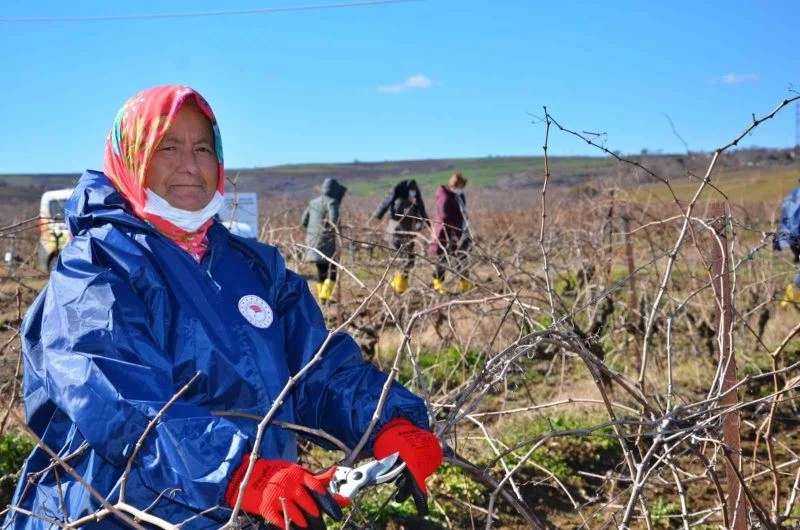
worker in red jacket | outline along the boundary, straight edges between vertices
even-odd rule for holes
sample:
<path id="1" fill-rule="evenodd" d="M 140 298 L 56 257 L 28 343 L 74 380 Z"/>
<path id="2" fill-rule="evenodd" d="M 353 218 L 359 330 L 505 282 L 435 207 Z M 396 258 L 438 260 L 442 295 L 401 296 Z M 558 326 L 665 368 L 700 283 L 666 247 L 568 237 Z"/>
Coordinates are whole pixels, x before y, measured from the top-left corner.
<path id="1" fill-rule="evenodd" d="M 458 285 L 460 291 L 464 292 L 470 289 L 472 285 L 467 276 L 468 262 L 468 251 L 470 244 L 470 235 L 468 219 L 466 211 L 466 198 L 463 191 L 468 180 L 460 173 L 455 173 L 450 178 L 447 185 L 437 189 L 436 194 L 435 215 L 433 221 L 433 239 L 429 247 L 429 252 L 438 257 L 433 277 L 433 289 L 443 295 L 446 291 L 443 286 L 445 273 L 448 268 L 453 271 L 459 276 Z"/>

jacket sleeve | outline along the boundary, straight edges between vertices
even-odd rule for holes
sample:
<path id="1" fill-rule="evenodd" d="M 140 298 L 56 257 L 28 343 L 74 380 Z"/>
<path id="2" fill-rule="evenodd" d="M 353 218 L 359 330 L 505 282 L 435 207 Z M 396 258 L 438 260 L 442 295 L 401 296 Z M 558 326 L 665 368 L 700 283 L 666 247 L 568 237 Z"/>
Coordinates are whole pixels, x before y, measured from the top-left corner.
<path id="1" fill-rule="evenodd" d="M 177 392 L 190 381 L 194 374 L 183 374 L 173 366 L 168 348 L 171 334 L 168 324 L 172 311 L 167 293 L 152 267 L 146 266 L 134 245 L 108 245 L 94 238 L 79 235 L 65 249 L 47 287 L 41 313 L 33 318 L 42 320 L 40 339 L 31 352 L 36 375 L 51 401 L 68 416 L 92 448 L 115 467 L 123 469 L 148 424 Z M 229 477 L 251 445 L 247 438 L 230 420 L 214 416 L 187 397 L 200 394 L 209 382 L 209 374 L 201 374 L 181 399 L 170 405 L 145 439 L 133 467 L 147 487 L 158 493 L 174 488 L 179 492 L 174 499 L 199 510 L 222 504 Z"/>
<path id="2" fill-rule="evenodd" d="M 391 206 L 395 199 L 395 187 L 387 193 L 376 211 L 375 210 L 374 216 L 376 219 L 380 219 L 384 216 Z"/>
<path id="3" fill-rule="evenodd" d="M 340 212 L 340 202 L 337 200 L 331 200 L 329 206 L 328 219 L 334 229 L 338 227 Z"/>
<path id="4" fill-rule="evenodd" d="M 436 191 L 435 202 L 435 223 L 439 242 L 443 244 L 447 242 L 447 197 L 445 192 L 440 188 Z"/>
<path id="5" fill-rule="evenodd" d="M 296 417 L 302 425 L 323 430 L 353 448 L 366 430 L 376 409 L 387 375 L 371 364 L 364 361 L 359 347 L 353 338 L 344 333 L 336 333 L 329 342 L 321 357 L 305 376 L 300 379 L 294 392 Z M 291 372 L 296 373 L 313 358 L 329 333 L 320 310 L 308 289 L 306 281 L 294 273 L 288 271 L 279 304 Z M 405 417 L 420 427 L 428 428 L 428 418 L 424 401 L 394 381 L 375 429 L 371 433 L 368 449 L 371 449 L 374 438 L 382 425 L 396 417 Z"/>
<path id="6" fill-rule="evenodd" d="M 420 214 L 420 217 L 424 220 L 421 222 L 428 224 L 430 224 L 430 220 L 427 213 L 424 202 L 421 196 L 419 197 L 418 198 L 418 202 Z"/>

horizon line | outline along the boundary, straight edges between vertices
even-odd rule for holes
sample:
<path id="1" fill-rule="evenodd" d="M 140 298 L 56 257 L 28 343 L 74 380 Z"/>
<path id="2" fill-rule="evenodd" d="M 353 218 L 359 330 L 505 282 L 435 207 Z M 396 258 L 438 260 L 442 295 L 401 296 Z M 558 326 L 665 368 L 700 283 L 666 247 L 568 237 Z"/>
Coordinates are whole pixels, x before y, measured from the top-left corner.
<path id="1" fill-rule="evenodd" d="M 503 159 L 519 159 L 523 158 L 544 159 L 544 154 L 537 155 L 522 154 L 518 155 L 489 155 L 477 157 L 434 157 L 399 159 L 367 160 L 354 159 L 349 162 L 324 161 L 320 162 L 290 162 L 264 166 L 253 166 L 225 167 L 225 172 L 248 171 L 304 166 L 344 166 L 398 163 L 409 162 Z M 663 152 L 659 150 L 653 151 L 644 149 L 638 153 L 631 153 L 627 154 L 615 151 L 616 156 L 623 158 L 628 158 L 645 156 L 650 157 L 670 157 L 700 155 L 710 155 L 715 151 L 693 150 L 686 152 Z M 37 172 L 25 171 L 0 171 L 0 177 L 9 176 L 33 176 L 37 175 L 58 176 L 79 175 L 92 168 L 87 168 L 82 170 L 70 171 L 41 171 Z M 800 145 L 781 147 L 765 147 L 755 146 L 739 148 L 735 147 L 727 150 L 739 152 L 754 150 L 777 151 L 775 152 L 800 150 Z M 547 155 L 548 160 L 575 158 L 615 158 L 613 154 L 601 154 L 597 155 Z"/>

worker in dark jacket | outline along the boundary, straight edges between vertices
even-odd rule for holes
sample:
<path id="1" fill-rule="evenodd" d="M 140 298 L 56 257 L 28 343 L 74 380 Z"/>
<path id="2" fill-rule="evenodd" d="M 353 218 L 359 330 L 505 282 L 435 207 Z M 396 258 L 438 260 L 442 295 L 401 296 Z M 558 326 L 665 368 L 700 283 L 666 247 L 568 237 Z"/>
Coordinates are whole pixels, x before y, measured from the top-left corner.
<path id="1" fill-rule="evenodd" d="M 188 87 L 171 85 L 148 89 L 134 96 L 121 109 L 106 142 L 104 172 L 86 171 L 65 208 L 71 239 L 62 251 L 48 283 L 27 312 L 22 325 L 25 412 L 29 428 L 41 439 L 25 463 L 3 529 L 73 527 L 116 530 L 149 523 L 150 517 L 187 530 L 221 528 L 240 497 L 243 511 L 271 528 L 324 528 L 323 513 L 339 519 L 343 514 L 327 488 L 330 474 L 315 475 L 297 463 L 296 434 L 275 423 L 297 424 L 332 435 L 351 448 L 367 435 L 366 449 L 378 458 L 397 452 L 406 466 L 406 483 L 420 510 L 425 512 L 425 480 L 441 462 L 441 446 L 428 428 L 428 415 L 423 401 L 393 381 L 383 407 L 377 411 L 388 376 L 363 360 L 357 343 L 345 333 L 331 334 L 304 278 L 288 270 L 275 247 L 235 236 L 212 218 L 222 204 L 224 174 L 221 139 L 214 114 L 201 95 Z M 252 418 L 269 416 L 272 420 L 261 433 Z M 253 470 L 245 483 L 245 471 L 251 462 Z"/>
<path id="2" fill-rule="evenodd" d="M 429 222 L 422 197 L 418 185 L 414 179 L 399 181 L 386 195 L 374 214 L 375 218 L 379 220 L 388 212 L 390 217 L 386 228 L 392 244 L 398 252 L 402 267 L 395 274 L 391 282 L 391 287 L 400 295 L 408 289 L 408 276 L 415 263 L 415 240 L 418 232 Z"/>
<path id="3" fill-rule="evenodd" d="M 445 271 L 449 268 L 453 269 L 460 277 L 458 283 L 459 288 L 463 293 L 471 288 L 471 282 L 467 279 L 468 271 L 468 251 L 470 244 L 470 235 L 468 219 L 466 212 L 466 198 L 463 192 L 467 182 L 466 178 L 460 173 L 455 173 L 450 178 L 447 185 L 440 186 L 436 192 L 436 210 L 433 222 L 433 237 L 429 247 L 429 253 L 439 257 L 433 276 L 433 289 L 440 294 L 446 293 L 444 286 Z"/>
<path id="4" fill-rule="evenodd" d="M 304 260 L 315 264 L 317 269 L 317 289 L 318 299 L 322 302 L 329 301 L 332 297 L 337 276 L 336 265 L 328 258 L 334 258 L 336 251 L 340 204 L 346 192 L 347 188 L 339 183 L 336 179 L 326 178 L 320 187 L 321 195 L 310 202 L 303 215 L 301 223 L 306 230 L 306 244 L 308 248 Z"/>

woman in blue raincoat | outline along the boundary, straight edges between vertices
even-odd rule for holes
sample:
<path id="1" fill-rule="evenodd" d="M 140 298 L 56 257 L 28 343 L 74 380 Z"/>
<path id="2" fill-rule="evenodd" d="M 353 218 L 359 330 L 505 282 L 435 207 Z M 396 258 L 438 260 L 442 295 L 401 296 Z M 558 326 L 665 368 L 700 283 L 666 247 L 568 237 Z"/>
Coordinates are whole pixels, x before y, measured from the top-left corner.
<path id="1" fill-rule="evenodd" d="M 243 511 L 274 528 L 324 528 L 322 512 L 338 519 L 343 514 L 326 488 L 329 475 L 316 476 L 298 464 L 294 433 L 271 424 L 264 432 L 248 482 L 240 488 L 256 439 L 256 422 L 230 412 L 263 416 L 276 404 L 275 419 L 327 432 L 352 448 L 367 431 L 387 376 L 362 360 L 357 344 L 347 334 L 335 334 L 314 363 L 310 363 L 329 334 L 320 311 L 303 278 L 285 268 L 283 259 L 274 247 L 234 236 L 212 218 L 222 202 L 224 168 L 220 135 L 213 112 L 199 93 L 187 87 L 171 85 L 148 89 L 134 96 L 120 110 L 107 140 L 103 172 L 86 171 L 64 211 L 72 238 L 60 255 L 49 282 L 26 314 L 22 329 L 26 421 L 41 441 L 26 461 L 3 528 L 48 528 L 81 522 L 85 528 L 129 528 L 134 521 L 112 508 L 123 503 L 186 529 L 221 527 L 241 494 Z M 379 458 L 397 451 L 407 466 L 406 485 L 421 511 L 425 511 L 425 480 L 440 464 L 443 452 L 431 431 L 423 402 L 394 381 L 366 448 Z M 289 393 L 275 404 L 287 381 L 297 378 Z"/>

